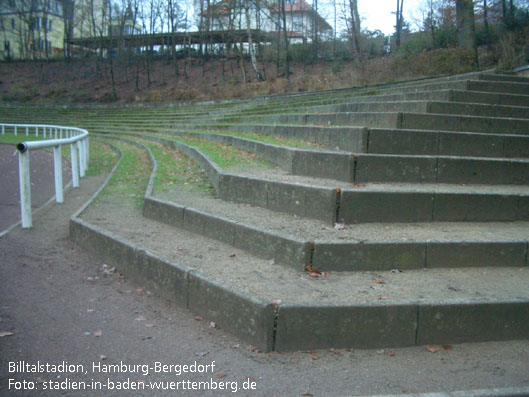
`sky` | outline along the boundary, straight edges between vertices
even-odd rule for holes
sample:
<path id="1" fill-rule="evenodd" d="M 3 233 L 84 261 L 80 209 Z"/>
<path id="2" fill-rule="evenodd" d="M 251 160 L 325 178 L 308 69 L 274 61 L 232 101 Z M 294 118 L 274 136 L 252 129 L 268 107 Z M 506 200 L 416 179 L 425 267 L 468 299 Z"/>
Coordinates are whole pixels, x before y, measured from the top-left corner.
<path id="1" fill-rule="evenodd" d="M 396 10 L 396 0 L 358 0 L 358 9 L 362 22 L 362 28 L 366 28 L 372 31 L 378 29 L 385 33 L 387 35 L 393 33 L 395 29 L 396 17 L 394 13 Z M 413 24 L 414 16 L 418 16 L 418 9 L 422 0 L 404 0 L 404 19 L 412 24 L 412 29 L 414 28 Z"/>

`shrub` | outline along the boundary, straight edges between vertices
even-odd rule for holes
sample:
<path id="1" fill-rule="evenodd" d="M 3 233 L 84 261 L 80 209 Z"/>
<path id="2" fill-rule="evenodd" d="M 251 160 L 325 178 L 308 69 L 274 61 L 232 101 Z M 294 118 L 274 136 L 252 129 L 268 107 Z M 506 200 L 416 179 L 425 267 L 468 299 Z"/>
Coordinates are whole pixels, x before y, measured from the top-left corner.
<path id="1" fill-rule="evenodd" d="M 10 88 L 9 93 L 3 95 L 3 100 L 7 102 L 28 102 L 36 99 L 39 95 L 38 89 L 30 84 L 25 84 L 21 86 L 15 85 Z"/>

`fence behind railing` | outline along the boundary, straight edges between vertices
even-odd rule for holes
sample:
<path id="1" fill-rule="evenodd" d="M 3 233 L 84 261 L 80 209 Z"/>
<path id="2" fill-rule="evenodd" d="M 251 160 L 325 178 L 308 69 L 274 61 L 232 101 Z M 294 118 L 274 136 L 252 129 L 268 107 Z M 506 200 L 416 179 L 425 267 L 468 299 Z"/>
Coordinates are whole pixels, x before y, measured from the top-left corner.
<path id="1" fill-rule="evenodd" d="M 42 140 L 20 142 L 17 146 L 19 158 L 19 176 L 20 190 L 21 222 L 24 229 L 32 226 L 31 197 L 29 154 L 31 149 L 39 149 L 53 147 L 54 160 L 55 192 L 56 202 L 60 203 L 64 202 L 62 170 L 62 155 L 61 146 L 70 144 L 72 181 L 73 187 L 79 187 L 79 178 L 84 176 L 88 166 L 89 150 L 88 131 L 79 128 L 50 125 L 20 124 L 8 124 L 0 123 L 1 134 L 11 133 L 17 136 L 21 133 L 26 136 L 34 135 Z"/>

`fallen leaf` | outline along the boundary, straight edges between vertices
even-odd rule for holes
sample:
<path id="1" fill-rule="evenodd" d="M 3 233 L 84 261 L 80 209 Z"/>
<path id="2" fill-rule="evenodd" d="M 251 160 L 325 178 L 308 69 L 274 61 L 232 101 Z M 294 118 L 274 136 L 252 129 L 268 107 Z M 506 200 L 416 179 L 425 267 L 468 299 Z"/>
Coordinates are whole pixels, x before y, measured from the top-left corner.
<path id="1" fill-rule="evenodd" d="M 386 284 L 384 281 L 375 279 L 374 278 L 373 283 L 382 285 Z"/>
<path id="2" fill-rule="evenodd" d="M 452 346 L 450 345 L 443 345 L 442 347 L 443 349 L 448 351 L 451 350 L 452 350 Z"/>
<path id="3" fill-rule="evenodd" d="M 390 350 L 386 350 L 386 353 L 387 355 L 392 357 L 396 355 L 395 354 L 394 352 Z"/>
<path id="4" fill-rule="evenodd" d="M 430 345 L 426 345 L 426 349 L 430 352 L 434 353 L 440 351 L 441 349 L 442 348 Z"/>
<path id="5" fill-rule="evenodd" d="M 229 257 L 234 257 L 237 255 L 235 254 L 230 254 Z"/>
<path id="6" fill-rule="evenodd" d="M 385 296 L 381 296 L 377 297 L 377 300 L 388 300 L 389 298 Z"/>
<path id="7" fill-rule="evenodd" d="M 240 347 L 240 344 L 236 344 L 231 347 L 235 349 Z"/>
<path id="8" fill-rule="evenodd" d="M 199 316 L 195 316 L 194 319 L 197 321 L 202 321 L 203 319 L 203 318 Z"/>
<path id="9" fill-rule="evenodd" d="M 142 315 L 141 315 L 134 320 L 138 321 L 146 321 L 146 318 Z"/>
<path id="10" fill-rule="evenodd" d="M 102 335 L 102 331 L 100 330 L 96 330 L 98 331 L 93 332 L 93 336 L 96 337 L 101 337 Z"/>
<path id="11" fill-rule="evenodd" d="M 14 333 L 12 332 L 6 331 L 4 332 L 0 332 L 0 337 L 5 337 L 14 335 Z"/>
<path id="12" fill-rule="evenodd" d="M 215 374 L 218 378 L 220 378 L 221 379 L 225 377 L 226 375 L 226 374 L 220 371 Z"/>
<path id="13" fill-rule="evenodd" d="M 391 272 L 397 274 L 399 274 L 403 272 L 399 269 L 392 269 Z"/>
<path id="14" fill-rule="evenodd" d="M 144 327 L 150 327 L 148 328 L 154 327 L 154 324 L 149 323 L 144 325 L 146 326 Z"/>
<path id="15" fill-rule="evenodd" d="M 313 394 L 309 393 L 304 393 L 303 392 L 302 397 L 313 397 Z"/>

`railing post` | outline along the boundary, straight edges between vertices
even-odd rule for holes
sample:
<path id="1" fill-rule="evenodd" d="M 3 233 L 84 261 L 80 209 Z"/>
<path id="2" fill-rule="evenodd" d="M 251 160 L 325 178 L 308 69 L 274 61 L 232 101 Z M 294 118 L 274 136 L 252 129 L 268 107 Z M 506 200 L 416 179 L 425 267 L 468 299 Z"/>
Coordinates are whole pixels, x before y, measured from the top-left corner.
<path id="1" fill-rule="evenodd" d="M 63 194 L 63 186 L 62 163 L 62 157 L 61 146 L 59 145 L 53 148 L 54 156 L 54 168 L 55 184 L 55 188 L 56 202 L 61 203 L 64 201 Z"/>
<path id="2" fill-rule="evenodd" d="M 17 127 L 15 124 L 14 129 L 14 135 L 17 136 Z"/>
<path id="3" fill-rule="evenodd" d="M 85 175 L 85 170 L 84 153 L 83 146 L 81 140 L 77 141 L 77 146 L 79 153 L 79 171 L 80 177 L 84 177 Z"/>
<path id="4" fill-rule="evenodd" d="M 1 132 L 3 136 L 5 133 L 4 129 L 4 125 L 1 126 Z"/>
<path id="5" fill-rule="evenodd" d="M 35 128 L 35 136 L 38 137 L 39 135 L 39 129 L 37 125 Z"/>
<path id="6" fill-rule="evenodd" d="M 89 160 L 90 146 L 89 142 L 89 138 L 87 137 L 85 138 L 86 152 L 86 167 L 88 170 Z"/>
<path id="7" fill-rule="evenodd" d="M 69 146 L 71 146 L 71 163 L 72 179 L 73 187 L 79 187 L 79 164 L 78 160 L 77 147 L 76 143 L 73 143 Z"/>
<path id="8" fill-rule="evenodd" d="M 32 227 L 31 198 L 30 178 L 29 155 L 29 149 L 24 151 L 19 151 L 19 181 L 20 191 L 21 213 L 21 222 L 23 228 L 28 228 Z"/>

